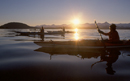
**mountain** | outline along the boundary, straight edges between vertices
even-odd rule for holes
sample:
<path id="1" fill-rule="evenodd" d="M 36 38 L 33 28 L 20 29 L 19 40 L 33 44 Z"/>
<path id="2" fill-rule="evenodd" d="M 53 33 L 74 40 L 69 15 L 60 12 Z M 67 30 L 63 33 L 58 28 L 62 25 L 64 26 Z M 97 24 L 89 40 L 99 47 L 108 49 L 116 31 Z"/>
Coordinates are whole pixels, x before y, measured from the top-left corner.
<path id="1" fill-rule="evenodd" d="M 27 25 L 27 24 L 16 22 L 11 22 L 6 24 L 5 24 L 1 26 L 0 25 L 0 29 L 24 29 L 35 28 Z"/>
<path id="2" fill-rule="evenodd" d="M 64 27 L 67 29 L 70 28 L 74 28 L 76 27 L 72 24 L 70 24 L 66 25 L 68 24 L 57 25 L 53 24 L 51 25 L 47 25 L 43 24 L 45 25 L 39 25 L 35 27 L 39 28 L 42 27 L 47 28 L 51 28 L 51 29 L 55 28 L 59 28 L 60 29 Z M 85 29 L 96 29 L 95 23 L 83 23 L 85 24 L 81 24 L 77 26 L 78 28 Z M 120 24 L 116 24 L 118 30 L 119 29 L 130 29 L 130 23 L 118 23 Z M 112 23 L 105 22 L 103 23 L 98 23 L 96 24 L 100 27 L 98 28 L 105 29 L 109 29 L 109 27 Z"/>
<path id="3" fill-rule="evenodd" d="M 27 24 L 16 22 L 12 22 L 5 24 L 1 26 L 0 25 L 0 29 L 26 29 L 35 28 L 39 28 L 44 27 L 46 29 L 50 29 L 48 28 L 53 29 L 60 29 L 64 27 L 67 29 L 69 28 L 73 28 L 77 27 L 83 29 L 81 28 L 86 29 L 96 29 L 95 23 L 89 23 L 81 24 L 77 26 L 72 25 L 74 24 L 70 24 L 66 25 L 68 24 L 56 25 L 55 24 L 49 25 L 44 24 L 42 25 L 38 25 L 34 27 L 28 26 Z M 130 23 L 118 23 L 120 24 L 116 24 L 118 30 L 119 29 L 130 29 Z M 99 28 L 104 29 L 109 29 L 109 27 L 111 24 L 112 23 L 105 22 L 103 23 L 97 23 L 99 27 Z"/>

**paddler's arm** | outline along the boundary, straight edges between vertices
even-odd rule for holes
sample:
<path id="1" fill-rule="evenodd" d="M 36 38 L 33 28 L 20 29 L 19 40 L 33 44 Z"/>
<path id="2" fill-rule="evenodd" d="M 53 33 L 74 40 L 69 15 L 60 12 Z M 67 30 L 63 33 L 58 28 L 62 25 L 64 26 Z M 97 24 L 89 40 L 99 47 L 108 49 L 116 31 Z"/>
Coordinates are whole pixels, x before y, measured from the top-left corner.
<path id="1" fill-rule="evenodd" d="M 109 33 L 105 33 L 99 29 L 98 32 L 104 35 L 109 35 Z"/>

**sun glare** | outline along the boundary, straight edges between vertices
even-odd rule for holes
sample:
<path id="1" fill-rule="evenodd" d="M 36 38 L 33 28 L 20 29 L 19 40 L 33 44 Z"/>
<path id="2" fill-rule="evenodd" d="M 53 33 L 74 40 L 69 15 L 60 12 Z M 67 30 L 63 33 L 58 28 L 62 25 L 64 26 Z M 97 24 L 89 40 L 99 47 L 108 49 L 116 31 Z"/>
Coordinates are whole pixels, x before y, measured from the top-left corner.
<path id="1" fill-rule="evenodd" d="M 73 22 L 73 24 L 78 25 L 80 23 L 79 19 L 74 19 Z"/>
<path id="2" fill-rule="evenodd" d="M 78 31 L 77 27 L 75 30 L 76 34 Z"/>

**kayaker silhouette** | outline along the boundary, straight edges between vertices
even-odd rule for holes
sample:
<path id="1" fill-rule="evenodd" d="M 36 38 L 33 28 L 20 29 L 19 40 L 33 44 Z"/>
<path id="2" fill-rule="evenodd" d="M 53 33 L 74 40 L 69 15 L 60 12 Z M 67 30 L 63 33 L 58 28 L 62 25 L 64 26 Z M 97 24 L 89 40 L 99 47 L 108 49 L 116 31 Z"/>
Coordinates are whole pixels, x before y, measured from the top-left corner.
<path id="1" fill-rule="evenodd" d="M 98 32 L 104 35 L 110 36 L 109 37 L 109 41 L 112 42 L 119 42 L 120 39 L 119 36 L 118 32 L 116 30 L 116 25 L 115 24 L 111 24 L 109 28 L 110 30 L 110 32 L 106 33 L 105 33 L 99 29 L 98 28 Z"/>
<path id="2" fill-rule="evenodd" d="M 65 33 L 65 27 L 63 27 L 63 33 Z"/>
<path id="3" fill-rule="evenodd" d="M 40 31 L 42 33 L 44 33 L 44 28 L 42 27 Z"/>
<path id="4" fill-rule="evenodd" d="M 42 27 L 40 31 L 41 35 L 40 33 L 40 38 L 41 38 L 43 42 L 44 40 L 44 28 Z"/>

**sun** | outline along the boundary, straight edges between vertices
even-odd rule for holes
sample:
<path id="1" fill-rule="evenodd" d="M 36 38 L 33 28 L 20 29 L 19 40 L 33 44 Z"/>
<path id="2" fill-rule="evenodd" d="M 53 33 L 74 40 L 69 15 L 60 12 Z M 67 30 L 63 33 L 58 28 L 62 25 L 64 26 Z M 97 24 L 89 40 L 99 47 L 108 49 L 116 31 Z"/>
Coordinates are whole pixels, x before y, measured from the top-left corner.
<path id="1" fill-rule="evenodd" d="M 78 25 L 80 22 L 80 20 L 78 19 L 74 19 L 73 22 L 74 25 Z"/>
<path id="2" fill-rule="evenodd" d="M 75 32 L 78 32 L 78 30 L 79 29 L 75 28 Z"/>

